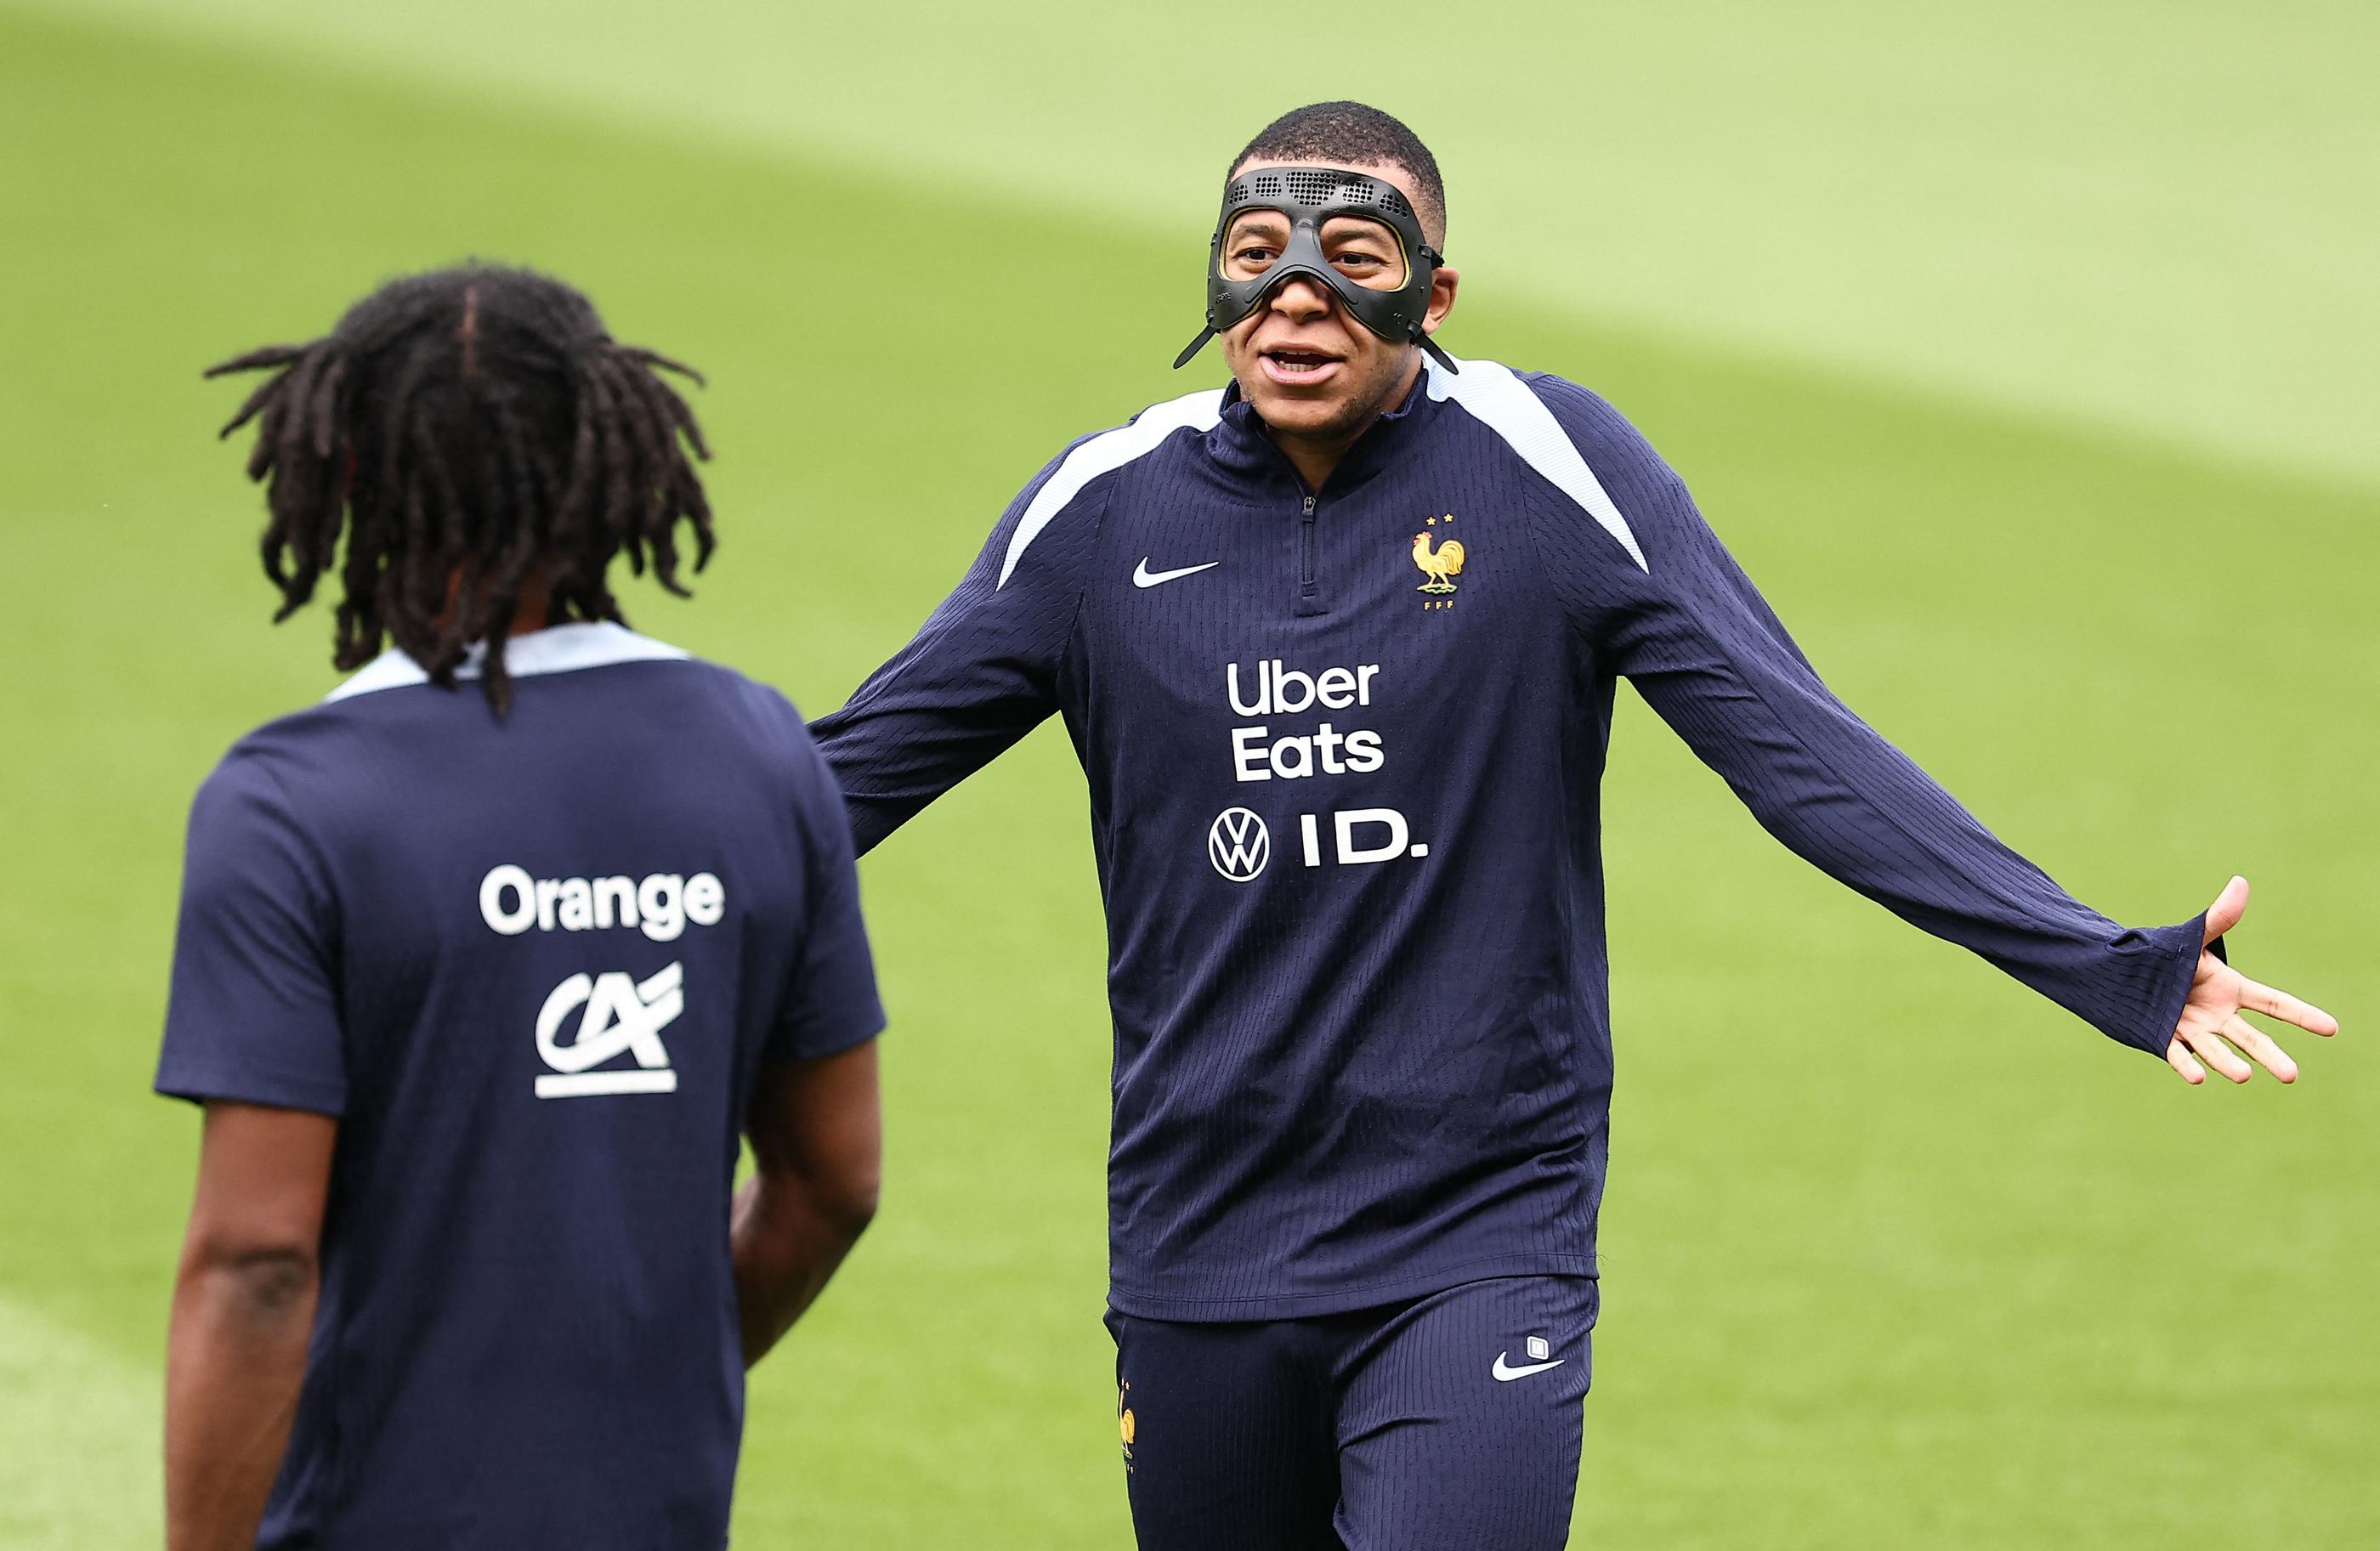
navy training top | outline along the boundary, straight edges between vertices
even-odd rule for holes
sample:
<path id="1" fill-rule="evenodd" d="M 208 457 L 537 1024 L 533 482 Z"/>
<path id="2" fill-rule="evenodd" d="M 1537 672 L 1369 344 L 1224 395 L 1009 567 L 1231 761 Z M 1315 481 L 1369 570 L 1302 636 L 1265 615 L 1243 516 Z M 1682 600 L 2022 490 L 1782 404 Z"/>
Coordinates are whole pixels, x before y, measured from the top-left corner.
<path id="1" fill-rule="evenodd" d="M 514 707 L 499 721 L 474 685 L 442 691 L 403 653 L 383 656 L 320 704 L 240 740 L 200 789 L 193 809 L 158 1090 L 316 1111 L 339 1121 L 321 1252 L 321 1294 L 300 1402 L 258 1544 L 264 1547 L 721 1546 L 725 1541 L 745 1393 L 727 1227 L 741 1121 L 760 1064 L 844 1050 L 882 1027 L 845 819 L 833 784 L 794 708 L 778 693 L 613 624 L 578 623 L 510 639 Z"/>
<path id="2" fill-rule="evenodd" d="M 1234 387 L 1187 395 L 1071 446 L 1019 494 L 968 574 L 908 645 L 813 729 L 843 787 L 863 852 L 1053 711 L 1062 716 L 1088 778 L 1093 841 L 1109 927 L 1114 1047 L 1111 1201 L 1111 1303 L 1134 1316 L 1190 1320 L 1268 1319 L 1382 1304 L 1489 1276 L 1594 1273 L 1611 1073 L 1598 801 L 1617 677 L 1624 675 L 1780 841 L 1923 929 L 1967 947 L 2131 1047 L 2163 1053 L 2193 976 L 2202 924 L 2131 931 L 2076 903 L 1835 698 L 1700 515 L 1680 479 L 1609 405 L 1571 382 L 1481 360 L 1428 369 L 1402 406 L 1367 428 L 1318 493 L 1309 493 Z"/>

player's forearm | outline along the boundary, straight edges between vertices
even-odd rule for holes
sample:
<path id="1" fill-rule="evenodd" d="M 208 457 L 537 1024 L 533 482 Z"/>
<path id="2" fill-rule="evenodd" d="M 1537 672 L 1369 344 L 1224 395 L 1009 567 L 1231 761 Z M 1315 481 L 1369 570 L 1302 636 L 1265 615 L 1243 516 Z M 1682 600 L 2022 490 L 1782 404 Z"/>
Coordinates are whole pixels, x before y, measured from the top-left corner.
<path id="1" fill-rule="evenodd" d="M 737 1194 L 732 1219 L 731 1246 L 745 1363 L 748 1368 L 765 1355 L 817 1298 L 872 1218 L 875 1208 L 874 1183 L 827 1186 L 796 1177 L 773 1179 L 758 1174 Z"/>
<path id="2" fill-rule="evenodd" d="M 299 1395 L 319 1288 L 314 1256 L 296 1251 L 238 1252 L 191 1246 L 178 1274 L 170 1326 L 166 1394 L 165 1484 L 167 1551 L 243 1551 L 251 1545 L 285 1449 Z"/>
<path id="3" fill-rule="evenodd" d="M 1966 948 L 2119 1041 L 2152 1053 L 2161 1053 L 2189 985 L 2200 939 L 2196 923 L 2148 930 L 2127 929 L 2074 899 L 2042 870 L 1999 840 L 1910 758 L 1843 708 L 1806 672 L 1753 668 L 1740 681 L 1755 693 L 1688 696 L 1674 683 L 1647 694 L 1707 761 L 1723 773 L 1766 829 L 1804 859 L 1931 934 Z"/>
<path id="4" fill-rule="evenodd" d="M 935 718 L 914 719 L 911 726 L 848 708 L 811 724 L 811 731 L 842 792 L 856 854 L 863 856 L 990 757 L 990 753 L 960 758 L 929 757 L 924 774 L 907 769 L 895 776 L 893 767 L 906 765 L 925 749 L 938 746 Z"/>
<path id="5" fill-rule="evenodd" d="M 2198 924 L 2130 931 L 2071 898 L 2040 869 L 2000 842 L 1923 769 L 1838 701 L 1676 484 L 1645 478 L 1632 491 L 1658 538 L 1640 593 L 1627 608 L 1582 614 L 1645 699 L 1734 790 L 1767 830 L 1809 862 L 1929 933 L 1968 949 L 2121 1042 L 2157 1054 L 2168 1044 L 2197 960 Z"/>

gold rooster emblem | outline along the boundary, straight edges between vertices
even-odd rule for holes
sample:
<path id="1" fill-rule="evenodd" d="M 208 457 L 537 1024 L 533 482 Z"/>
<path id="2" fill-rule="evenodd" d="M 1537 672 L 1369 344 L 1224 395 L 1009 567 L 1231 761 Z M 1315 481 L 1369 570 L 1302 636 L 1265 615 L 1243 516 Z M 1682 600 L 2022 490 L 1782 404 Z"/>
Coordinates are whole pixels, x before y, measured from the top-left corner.
<path id="1" fill-rule="evenodd" d="M 1434 545 L 1432 536 L 1425 532 L 1415 535 L 1412 551 L 1413 561 L 1427 578 L 1416 590 L 1435 595 L 1451 594 L 1457 590 L 1453 577 L 1463 571 L 1465 561 L 1465 550 L 1461 541 L 1451 539 Z"/>

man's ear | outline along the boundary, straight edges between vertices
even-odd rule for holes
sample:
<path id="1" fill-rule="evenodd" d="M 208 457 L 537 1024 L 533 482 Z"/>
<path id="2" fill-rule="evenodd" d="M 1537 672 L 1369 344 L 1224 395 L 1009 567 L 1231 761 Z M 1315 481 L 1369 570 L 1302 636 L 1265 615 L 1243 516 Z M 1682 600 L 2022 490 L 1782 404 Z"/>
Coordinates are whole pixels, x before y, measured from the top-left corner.
<path id="1" fill-rule="evenodd" d="M 1456 269 L 1441 266 L 1433 274 L 1430 294 L 1423 326 L 1425 333 L 1434 333 L 1454 307 L 1461 275 Z"/>

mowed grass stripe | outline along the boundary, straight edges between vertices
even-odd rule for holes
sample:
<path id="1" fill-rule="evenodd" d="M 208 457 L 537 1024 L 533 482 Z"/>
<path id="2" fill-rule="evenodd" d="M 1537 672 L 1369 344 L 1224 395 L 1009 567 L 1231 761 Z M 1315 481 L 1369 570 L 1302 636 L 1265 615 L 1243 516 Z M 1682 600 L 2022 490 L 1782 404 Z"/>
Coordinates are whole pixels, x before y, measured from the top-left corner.
<path id="1" fill-rule="evenodd" d="M 638 624 L 830 705 L 909 632 L 963 567 L 1006 496 L 1068 437 L 1193 385 L 1163 370 L 1195 313 L 1198 233 L 1176 246 L 922 196 L 900 184 L 196 51 L 0 18 L 0 112 L 28 219 L 0 248 L 11 357 L 42 364 L 0 381 L 0 498 L 12 516 L 1 624 L 41 753 L 0 767 L 15 886 L 0 904 L 0 982 L 17 1030 L 0 1108 L 0 1295 L 153 1374 L 195 1126 L 146 1094 L 188 792 L 232 736 L 328 686 L 319 613 L 271 633 L 236 455 L 204 441 L 234 395 L 194 382 L 197 365 L 263 339 L 309 333 L 379 276 L 469 251 L 545 262 L 589 286 L 621 332 L 702 364 L 727 547 L 690 608 L 633 594 Z M 2303 1090 L 2192 1095 L 1957 953 L 1920 939 L 1782 855 L 1632 700 L 1618 728 L 1609 804 L 1621 1081 L 1583 1545 L 2351 1545 L 2376 1527 L 2354 1485 L 2380 1354 L 2348 1296 L 2374 1274 L 2371 1064 L 2350 1047 L 2309 1052 Z M 1625 406 L 1670 454 L 1838 688 L 2080 892 L 2133 920 L 2193 912 L 2237 860 L 2263 887 L 2242 959 L 2353 1015 L 2376 1000 L 2360 927 L 2377 641 L 2357 597 L 2380 545 L 2372 500 L 1536 318 L 1480 273 L 1451 345 L 1587 381 Z M 1101 938 L 1071 754 L 1047 729 L 871 858 L 866 875 L 893 1015 L 888 1211 L 825 1304 L 758 1380 L 738 1526 L 756 1544 L 1113 1546 L 1123 1536 L 1101 1306 L 1105 1033 Z M 2240 1450 L 2228 1469 L 2189 1474 L 2169 1462 L 2217 1433 Z M 2251 1342 L 2205 1339 L 2243 1310 L 2273 1322 Z"/>
<path id="2" fill-rule="evenodd" d="M 1666 332 L 2129 425 L 2172 439 L 2380 480 L 2380 370 L 2366 343 L 2380 333 L 2380 306 L 2365 276 L 2380 206 L 2340 194 L 2368 182 L 2380 138 L 2366 63 L 2380 51 L 2380 11 L 2361 0 L 2006 1 L 1989 10 L 1864 0 L 1677 0 L 1648 6 L 1503 0 L 1451 16 L 1428 0 L 1378 0 L 1354 29 L 1330 9 L 1287 10 L 1267 18 L 1260 45 L 1160 6 L 887 0 L 844 7 L 712 0 L 695 12 L 652 0 L 415 0 L 404 6 L 322 5 L 313 0 L 39 0 L 47 9 L 248 42 L 293 58 L 334 58 L 403 84 L 431 80 L 636 120 L 656 130 L 868 168 L 1069 218 L 1088 188 L 1105 212 L 1160 233 L 1209 214 L 1219 156 L 1293 102 L 1353 94 L 1408 114 L 1445 164 L 1454 198 L 1453 256 L 1563 315 L 1629 316 Z"/>
<path id="3" fill-rule="evenodd" d="M 157 1371 L 4 1296 L 0 1299 L 0 1546 L 12 1551 L 97 1551 L 155 1545 L 161 1533 L 162 1380 Z"/>

